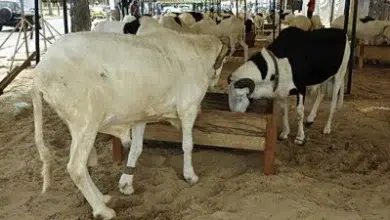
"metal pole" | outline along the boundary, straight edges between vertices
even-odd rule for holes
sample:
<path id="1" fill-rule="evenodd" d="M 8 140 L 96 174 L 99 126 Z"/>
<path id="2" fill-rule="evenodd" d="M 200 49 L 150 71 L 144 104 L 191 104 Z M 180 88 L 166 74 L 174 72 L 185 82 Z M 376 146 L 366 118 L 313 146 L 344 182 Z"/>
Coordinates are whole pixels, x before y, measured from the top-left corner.
<path id="1" fill-rule="evenodd" d="M 352 27 L 351 44 L 351 50 L 349 62 L 349 67 L 347 87 L 347 94 L 351 94 L 352 81 L 352 77 L 355 54 L 356 42 L 356 32 L 357 18 L 358 4 L 358 0 L 354 0 L 353 15 Z"/>
<path id="2" fill-rule="evenodd" d="M 238 17 L 238 0 L 236 0 L 236 17 Z"/>
<path id="3" fill-rule="evenodd" d="M 345 17 L 344 24 L 344 31 L 346 35 L 348 33 L 348 29 L 349 15 L 350 9 L 349 11 L 350 7 L 350 0 L 345 0 L 345 4 L 344 13 Z"/>
<path id="4" fill-rule="evenodd" d="M 273 31 L 273 42 L 275 39 L 276 29 L 275 25 L 276 21 L 275 23 L 276 17 L 276 9 L 275 11 L 276 7 L 276 0 L 273 0 L 273 3 L 272 8 L 273 6 L 272 12 L 274 16 L 272 21 Z"/>
<path id="5" fill-rule="evenodd" d="M 68 24 L 68 19 L 67 8 L 67 4 L 66 0 L 63 0 L 63 11 L 64 27 L 64 32 L 65 34 L 69 33 Z"/>
<path id="6" fill-rule="evenodd" d="M 40 47 L 39 40 L 40 42 L 39 31 L 39 26 L 40 28 L 39 21 L 39 0 L 34 0 L 34 7 L 35 27 L 35 47 L 36 53 L 35 57 L 36 61 L 36 66 L 40 61 Z M 25 40 L 27 40 L 26 38 Z"/>
<path id="7" fill-rule="evenodd" d="M 257 16 L 258 13 L 258 0 L 256 0 L 255 3 L 256 7 L 255 5 L 255 12 Z"/>
<path id="8" fill-rule="evenodd" d="M 282 6 L 283 0 L 280 0 L 279 3 L 280 4 L 279 7 L 279 20 L 278 29 L 278 33 L 282 32 L 281 31 L 281 24 L 282 10 Z"/>
<path id="9" fill-rule="evenodd" d="M 330 19 L 330 25 L 332 23 L 334 15 L 334 10 L 335 0 L 332 0 L 331 4 Z"/>

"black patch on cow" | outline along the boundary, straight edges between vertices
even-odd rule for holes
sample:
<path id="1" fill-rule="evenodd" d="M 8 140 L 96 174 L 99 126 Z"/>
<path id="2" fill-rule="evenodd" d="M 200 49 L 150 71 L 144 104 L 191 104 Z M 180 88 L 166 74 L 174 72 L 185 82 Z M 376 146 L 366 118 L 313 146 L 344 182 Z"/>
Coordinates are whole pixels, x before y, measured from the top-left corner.
<path id="1" fill-rule="evenodd" d="M 152 17 L 152 14 L 146 14 L 142 15 L 145 16 Z"/>
<path id="2" fill-rule="evenodd" d="M 100 72 L 100 75 L 103 79 L 108 77 L 106 75 L 103 71 L 101 74 Z"/>
<path id="3" fill-rule="evenodd" d="M 126 34 L 131 34 L 135 35 L 137 32 L 140 26 L 139 18 L 135 20 L 130 22 L 125 23 L 125 24 L 123 28 L 123 33 Z"/>
<path id="4" fill-rule="evenodd" d="M 190 15 L 194 18 L 196 22 L 203 20 L 204 17 L 202 13 L 196 12 L 186 12 L 190 14 L 192 14 Z"/>
<path id="5" fill-rule="evenodd" d="M 177 16 L 181 15 L 182 13 L 175 12 L 171 12 L 171 13 L 176 15 Z"/>
<path id="6" fill-rule="evenodd" d="M 231 18 L 230 17 L 232 16 L 226 15 L 224 16 L 222 16 L 223 21 L 225 19 Z"/>
<path id="7" fill-rule="evenodd" d="M 234 15 L 232 11 L 231 10 L 227 10 L 225 9 L 224 8 L 223 13 L 227 14 Z"/>
<path id="8" fill-rule="evenodd" d="M 367 16 L 363 18 L 360 18 L 360 21 L 363 23 L 365 23 L 376 20 L 375 18 L 368 16 Z"/>
<path id="9" fill-rule="evenodd" d="M 256 15 L 263 17 L 263 13 L 257 13 Z"/>
<path id="10" fill-rule="evenodd" d="M 253 24 L 252 20 L 248 19 L 246 19 L 245 24 L 245 32 L 248 33 L 252 31 Z"/>
<path id="11" fill-rule="evenodd" d="M 273 43 L 268 46 L 268 49 L 273 52 L 276 57 L 281 58 L 288 58 L 292 69 L 293 79 L 295 86 L 300 94 L 304 94 L 306 86 L 309 86 L 321 83 L 336 74 L 339 69 L 343 59 L 346 42 L 346 36 L 342 29 L 331 28 L 315 30 L 313 31 L 307 32 L 295 27 L 290 27 L 282 30 Z M 259 62 L 258 66 L 263 66 L 264 61 L 258 58 L 254 62 Z M 259 53 L 253 57 L 261 56 L 261 53 Z"/>
<path id="12" fill-rule="evenodd" d="M 251 61 L 256 65 L 259 70 L 261 74 L 262 79 L 263 81 L 266 77 L 268 71 L 268 67 L 266 61 L 261 53 L 262 52 L 260 52 L 250 57 L 249 61 Z"/>
<path id="13" fill-rule="evenodd" d="M 179 17 L 174 17 L 175 22 L 181 26 L 182 26 L 182 23 Z"/>
<path id="14" fill-rule="evenodd" d="M 289 95 L 298 95 L 298 93 L 297 89 L 293 88 L 295 89 L 291 89 L 289 92 Z"/>

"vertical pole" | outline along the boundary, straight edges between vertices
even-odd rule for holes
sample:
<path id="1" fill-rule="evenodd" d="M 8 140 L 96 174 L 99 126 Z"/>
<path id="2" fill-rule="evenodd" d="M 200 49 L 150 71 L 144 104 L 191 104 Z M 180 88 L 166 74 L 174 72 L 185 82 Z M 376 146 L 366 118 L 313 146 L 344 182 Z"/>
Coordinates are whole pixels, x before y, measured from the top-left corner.
<path id="1" fill-rule="evenodd" d="M 283 0 L 279 0 L 279 5 L 280 3 L 279 8 L 279 19 L 278 32 L 280 35 L 281 29 L 281 24 L 282 10 L 282 6 Z"/>
<path id="2" fill-rule="evenodd" d="M 40 61 L 40 47 L 39 43 L 40 39 L 39 28 L 40 27 L 39 22 L 39 0 L 34 0 L 34 5 L 35 11 L 34 9 L 35 25 L 35 45 L 36 53 L 35 57 L 36 59 L 36 66 Z M 27 42 L 27 39 L 26 40 Z"/>
<path id="3" fill-rule="evenodd" d="M 330 20 L 330 25 L 332 23 L 334 15 L 334 10 L 335 0 L 332 0 L 331 5 L 330 18 L 329 22 Z"/>
<path id="4" fill-rule="evenodd" d="M 354 0 L 353 11 L 352 29 L 351 44 L 351 50 L 349 62 L 349 66 L 348 71 L 349 69 L 348 75 L 347 90 L 347 94 L 351 94 L 352 81 L 352 77 L 353 69 L 355 58 L 356 38 L 356 32 L 357 18 L 358 4 L 358 0 Z"/>
<path id="5" fill-rule="evenodd" d="M 349 20 L 350 4 L 350 0 L 345 0 L 345 4 L 344 13 L 345 17 L 344 24 L 344 31 L 346 35 L 348 32 L 348 24 Z"/>
<path id="6" fill-rule="evenodd" d="M 247 2 L 248 1 L 244 0 L 244 24 L 247 18 L 246 16 L 247 14 Z"/>
<path id="7" fill-rule="evenodd" d="M 276 0 L 273 0 L 272 8 L 272 12 L 271 12 L 274 16 L 272 21 L 273 31 L 273 40 L 275 40 L 276 28 L 275 26 L 276 24 L 275 25 L 276 21 L 275 23 L 276 17 Z"/>
<path id="8" fill-rule="evenodd" d="M 67 8 L 67 4 L 66 0 L 61 1 L 63 2 L 63 11 L 64 27 L 64 32 L 65 34 L 69 33 L 68 24 L 68 19 Z"/>
<path id="9" fill-rule="evenodd" d="M 264 152 L 264 174 L 267 175 L 271 175 L 275 174 L 275 157 L 276 151 L 277 129 L 277 116 L 279 115 L 279 111 L 278 104 L 274 101 L 270 101 L 269 100 L 268 105 L 272 105 L 272 112 L 267 114 L 266 135 L 265 147 Z"/>
<path id="10" fill-rule="evenodd" d="M 238 0 L 236 0 L 236 17 L 238 17 Z"/>
<path id="11" fill-rule="evenodd" d="M 124 155 L 122 143 L 120 139 L 116 137 L 112 136 L 112 144 L 113 158 L 113 162 L 117 164 L 118 166 L 121 165 L 122 162 L 124 158 Z"/>
<path id="12" fill-rule="evenodd" d="M 255 10 L 256 16 L 259 12 L 258 11 L 258 0 L 256 0 L 255 3 L 256 7 L 255 5 Z"/>

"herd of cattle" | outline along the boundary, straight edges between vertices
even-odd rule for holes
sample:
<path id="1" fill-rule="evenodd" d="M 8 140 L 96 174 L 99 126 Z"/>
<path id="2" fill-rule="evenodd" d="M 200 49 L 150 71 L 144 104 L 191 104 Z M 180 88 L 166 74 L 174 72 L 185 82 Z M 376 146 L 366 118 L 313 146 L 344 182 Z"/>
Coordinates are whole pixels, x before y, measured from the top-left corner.
<path id="1" fill-rule="evenodd" d="M 247 50 L 244 63 L 228 77 L 229 104 L 231 111 L 245 112 L 253 99 L 270 98 L 277 100 L 283 110 L 283 124 L 279 139 L 286 139 L 290 132 L 288 117 L 288 95 L 295 94 L 297 98 L 298 131 L 294 142 L 298 145 L 305 144 L 304 121 L 304 104 L 307 87 L 315 90 L 317 94 L 311 111 L 305 122 L 309 125 L 314 122 L 319 105 L 327 93 L 331 98 L 329 118 L 322 133 L 327 134 L 331 133 L 331 122 L 336 109 L 343 106 L 344 80 L 350 53 L 349 39 L 340 28 L 324 28 L 309 19 L 310 27 L 298 16 L 284 17 L 291 25 L 280 32 L 274 42 L 249 58 L 244 36 L 248 28 L 240 17 L 232 16 L 221 17 L 219 23 L 206 14 L 196 13 L 184 13 L 179 15 L 164 16 L 157 19 L 149 16 L 135 17 L 128 16 L 124 21 L 106 21 L 98 23 L 91 32 L 80 32 L 64 35 L 52 45 L 36 68 L 33 77 L 32 96 L 34 112 L 35 140 L 43 166 L 43 193 L 50 187 L 52 176 L 52 156 L 43 139 L 42 98 L 48 103 L 68 126 L 72 139 L 67 169 L 73 181 L 92 207 L 94 216 L 112 220 L 116 215 L 114 210 L 106 206 L 111 197 L 102 194 L 90 177 L 87 166 L 97 166 L 97 157 L 94 142 L 98 132 L 109 134 L 120 138 L 125 147 L 130 147 L 127 163 L 119 182 L 119 190 L 125 195 L 133 194 L 133 179 L 137 160 L 142 153 L 144 129 L 148 123 L 164 120 L 182 129 L 182 148 L 184 152 L 183 175 L 186 181 L 194 185 L 199 179 L 192 165 L 193 138 L 192 133 L 193 126 L 200 109 L 201 102 L 209 87 L 215 86 L 219 80 L 220 73 L 227 56 L 231 56 L 237 43 Z"/>

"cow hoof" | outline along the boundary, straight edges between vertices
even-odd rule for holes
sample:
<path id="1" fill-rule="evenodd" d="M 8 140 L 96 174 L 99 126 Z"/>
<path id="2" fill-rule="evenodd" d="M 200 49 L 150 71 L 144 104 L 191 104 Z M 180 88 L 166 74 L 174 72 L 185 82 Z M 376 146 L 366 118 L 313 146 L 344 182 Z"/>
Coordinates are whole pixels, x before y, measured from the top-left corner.
<path id="1" fill-rule="evenodd" d="M 305 137 L 304 139 L 300 139 L 296 138 L 294 141 L 294 145 L 295 144 L 299 146 L 304 146 L 306 142 Z"/>

